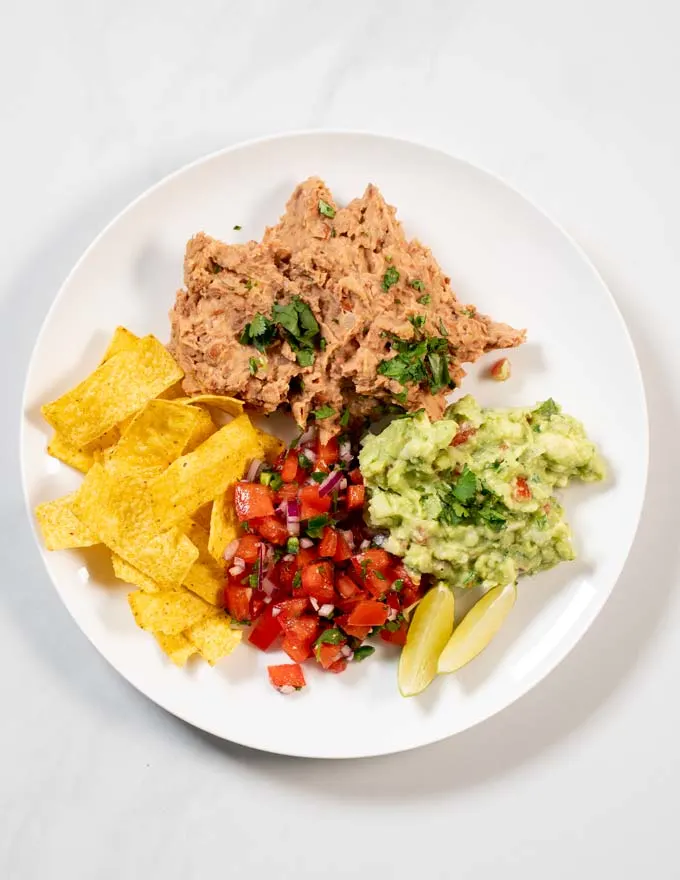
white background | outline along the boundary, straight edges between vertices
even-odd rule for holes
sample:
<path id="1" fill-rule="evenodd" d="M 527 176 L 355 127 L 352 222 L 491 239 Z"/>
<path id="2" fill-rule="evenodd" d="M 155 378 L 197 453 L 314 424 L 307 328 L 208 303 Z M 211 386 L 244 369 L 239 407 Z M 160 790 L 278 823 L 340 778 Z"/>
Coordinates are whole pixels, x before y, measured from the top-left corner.
<path id="1" fill-rule="evenodd" d="M 680 399 L 680 118 L 678 111 L 680 7 L 672 0 L 528 0 L 285 2 L 47 1 L 5 4 L 1 17 L 0 98 L 2 125 L 0 180 L 0 368 L 3 372 L 0 617 L 0 876 L 5 880 L 248 877 L 304 880 L 358 873 L 381 877 L 486 878 L 679 878 L 676 835 L 680 759 L 678 550 L 678 403 Z M 610 286 L 631 330 L 645 376 L 652 430 L 650 482 L 641 528 L 626 570 L 600 618 L 565 663 L 531 694 L 494 719 L 445 743 L 399 756 L 356 762 L 313 762 L 260 755 L 196 732 L 146 701 L 110 669 L 79 632 L 55 596 L 32 543 L 18 480 L 17 437 L 20 397 L 27 361 L 43 315 L 72 264 L 103 225 L 139 192 L 188 160 L 240 140 L 283 130 L 326 127 L 368 129 L 433 143 L 499 174 L 543 207 L 582 244 Z M 328 725 L 352 725 L 352 717 L 336 717 Z"/>

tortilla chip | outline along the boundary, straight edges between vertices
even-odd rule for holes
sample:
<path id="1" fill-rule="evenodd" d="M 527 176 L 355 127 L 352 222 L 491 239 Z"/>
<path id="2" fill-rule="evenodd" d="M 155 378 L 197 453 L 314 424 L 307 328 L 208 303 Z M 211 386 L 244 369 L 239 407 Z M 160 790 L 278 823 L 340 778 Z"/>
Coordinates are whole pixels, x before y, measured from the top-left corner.
<path id="1" fill-rule="evenodd" d="M 155 637 L 159 645 L 163 651 L 176 666 L 183 667 L 191 656 L 197 653 L 197 649 L 183 633 L 172 635 L 168 635 L 161 633 L 154 633 Z"/>
<path id="2" fill-rule="evenodd" d="M 119 429 L 114 427 L 97 439 L 84 446 L 75 446 L 66 441 L 60 434 L 55 433 L 48 444 L 47 453 L 85 474 L 95 461 L 101 458 L 101 453 L 112 447 L 120 438 Z"/>
<path id="3" fill-rule="evenodd" d="M 226 615 L 207 617 L 191 627 L 186 634 L 191 643 L 195 646 L 202 658 L 211 665 L 215 665 L 218 660 L 231 653 L 242 640 L 242 631 L 231 628 L 230 618 Z"/>
<path id="4" fill-rule="evenodd" d="M 198 556 L 198 550 L 177 527 L 160 533 L 152 516 L 151 498 L 144 480 L 135 474 L 110 474 L 100 463 L 95 463 L 85 477 L 73 502 L 73 512 L 96 536 L 114 552 L 167 590 L 180 585 Z"/>
<path id="5" fill-rule="evenodd" d="M 94 440 L 140 409 L 150 400 L 181 378 L 182 371 L 159 341 L 154 336 L 147 336 L 137 342 L 133 350 L 119 351 L 102 364 L 81 383 L 58 399 L 41 407 L 44 417 L 63 438 L 73 445 L 81 446 Z"/>
<path id="6" fill-rule="evenodd" d="M 217 429 L 208 411 L 199 407 L 185 407 L 183 408 L 195 414 L 196 424 L 194 429 L 183 451 L 185 453 L 191 452 L 204 442 L 217 431 Z"/>
<path id="7" fill-rule="evenodd" d="M 187 536 L 198 549 L 199 556 L 184 580 L 184 586 L 211 604 L 216 606 L 221 604 L 225 577 L 225 567 L 223 562 L 221 566 L 213 559 L 208 550 L 209 537 L 207 531 L 194 521 L 187 532 Z"/>
<path id="8" fill-rule="evenodd" d="M 221 395 L 205 394 L 199 394 L 194 396 L 179 398 L 178 402 L 185 404 L 202 404 L 216 408 L 230 415 L 237 416 L 243 414 L 244 408 L 243 402 L 237 399 Z"/>
<path id="9" fill-rule="evenodd" d="M 137 586 L 146 592 L 160 592 L 161 588 L 155 581 L 127 562 L 115 553 L 111 553 L 111 558 L 114 575 L 119 579 L 129 584 Z"/>
<path id="10" fill-rule="evenodd" d="M 92 546 L 100 542 L 97 536 L 90 531 L 74 514 L 72 506 L 76 493 L 72 493 L 54 500 L 38 505 L 35 511 L 36 518 L 40 527 L 45 545 L 48 550 L 56 550 L 78 548 Z"/>
<path id="11" fill-rule="evenodd" d="M 114 355 L 124 351 L 130 351 L 134 350 L 139 342 L 139 337 L 122 326 L 118 326 L 114 332 L 113 336 L 102 358 L 101 363 L 104 363 Z"/>
<path id="12" fill-rule="evenodd" d="M 276 460 L 284 448 L 284 443 L 277 438 L 259 429 L 255 429 L 264 451 L 264 457 L 268 464 L 273 465 Z"/>
<path id="13" fill-rule="evenodd" d="M 209 553 L 218 562 L 223 564 L 225 550 L 240 534 L 239 524 L 234 507 L 234 497 L 233 485 L 214 500 L 211 517 L 209 539 Z"/>
<path id="14" fill-rule="evenodd" d="M 184 392 L 182 386 L 182 381 L 181 379 L 157 396 L 158 399 L 175 400 L 184 396 Z"/>
<path id="15" fill-rule="evenodd" d="M 215 608 L 187 590 L 174 590 L 152 593 L 139 590 L 129 594 L 128 599 L 133 615 L 138 626 L 143 629 L 168 635 L 176 635 L 191 627 L 207 616 L 215 613 Z"/>
<path id="16" fill-rule="evenodd" d="M 181 455 L 198 428 L 203 425 L 206 414 L 197 409 L 184 406 L 171 401 L 152 400 L 136 415 L 116 446 L 110 452 L 106 461 L 106 468 L 112 472 L 121 473 L 128 471 L 142 472 L 147 476 L 154 476 L 166 469 L 171 463 Z"/>
<path id="17" fill-rule="evenodd" d="M 192 452 L 179 458 L 149 484 L 158 529 L 168 528 L 194 513 L 200 507 L 223 492 L 231 484 L 241 478 L 250 459 L 263 456 L 263 450 L 254 428 L 246 415 L 242 415 L 220 429 Z"/>
<path id="18" fill-rule="evenodd" d="M 192 520 L 204 528 L 207 533 L 210 529 L 212 506 L 212 502 L 207 503 L 209 504 L 204 505 L 195 512 L 192 517 Z"/>

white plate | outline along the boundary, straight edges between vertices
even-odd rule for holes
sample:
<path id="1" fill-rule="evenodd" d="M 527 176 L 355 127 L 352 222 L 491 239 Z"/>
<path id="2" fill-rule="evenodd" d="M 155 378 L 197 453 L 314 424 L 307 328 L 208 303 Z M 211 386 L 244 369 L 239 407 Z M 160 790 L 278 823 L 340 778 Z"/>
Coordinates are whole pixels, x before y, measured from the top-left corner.
<path id="1" fill-rule="evenodd" d="M 199 229 L 234 242 L 257 237 L 278 218 L 295 183 L 314 173 L 324 177 L 340 203 L 360 194 L 369 180 L 379 185 L 389 203 L 395 204 L 408 233 L 426 242 L 443 265 L 460 297 L 498 319 L 529 330 L 528 344 L 511 355 L 513 378 L 502 385 L 480 378 L 488 360 L 473 367 L 464 388 L 490 405 L 526 405 L 552 395 L 584 423 L 607 459 L 612 475 L 606 485 L 568 489 L 565 500 L 580 560 L 521 583 L 518 603 L 503 631 L 485 653 L 457 675 L 438 680 L 421 698 L 402 700 L 396 688 L 396 653 L 387 646 L 366 662 L 337 677 L 309 670 L 309 687 L 293 697 L 282 697 L 269 686 L 264 667 L 279 659 L 244 646 L 213 669 L 203 664 L 180 671 L 163 658 L 152 637 L 136 628 L 125 601 L 126 587 L 117 585 L 100 551 L 41 553 L 56 589 L 83 633 L 124 677 L 152 700 L 192 724 L 225 739 L 272 752 L 313 757 L 359 757 L 394 752 L 433 742 L 468 728 L 514 702 L 559 663 L 589 627 L 614 586 L 631 546 L 643 501 L 647 462 L 647 423 L 643 385 L 631 341 L 611 295 L 583 253 L 547 217 L 506 184 L 463 161 L 420 145 L 366 134 L 308 133 L 282 136 L 234 147 L 184 168 L 148 191 L 114 220 L 86 252 L 55 299 L 36 344 L 26 383 L 22 446 L 23 477 L 28 507 L 76 488 L 80 477 L 45 454 L 48 429 L 39 416 L 40 404 L 57 396 L 95 366 L 114 327 L 122 323 L 136 332 L 168 337 L 168 309 L 181 282 L 185 241 Z"/>

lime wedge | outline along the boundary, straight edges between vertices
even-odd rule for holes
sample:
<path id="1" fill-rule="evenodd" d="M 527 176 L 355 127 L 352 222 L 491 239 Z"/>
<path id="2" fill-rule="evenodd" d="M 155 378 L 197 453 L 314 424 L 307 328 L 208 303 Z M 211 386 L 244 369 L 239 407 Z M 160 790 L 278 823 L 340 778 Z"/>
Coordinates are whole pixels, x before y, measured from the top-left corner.
<path id="1" fill-rule="evenodd" d="M 437 669 L 438 673 L 453 673 L 476 657 L 488 645 L 503 623 L 515 603 L 517 592 L 514 584 L 495 587 L 485 594 L 472 608 L 457 627 L 440 656 Z"/>
<path id="2" fill-rule="evenodd" d="M 406 641 L 400 657 L 398 672 L 398 686 L 403 697 L 413 696 L 423 691 L 430 683 L 436 675 L 438 658 L 452 632 L 454 616 L 454 597 L 450 589 L 441 584 L 432 588 L 425 596 L 415 610 L 408 632 Z"/>

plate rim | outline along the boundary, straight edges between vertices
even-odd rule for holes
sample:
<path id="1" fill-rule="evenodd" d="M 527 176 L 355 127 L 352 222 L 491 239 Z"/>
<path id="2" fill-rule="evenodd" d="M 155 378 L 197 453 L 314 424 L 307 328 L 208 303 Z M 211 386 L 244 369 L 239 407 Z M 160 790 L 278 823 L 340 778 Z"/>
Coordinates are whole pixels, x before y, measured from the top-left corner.
<path id="1" fill-rule="evenodd" d="M 219 148 L 185 163 L 157 180 L 131 200 L 108 221 L 89 243 L 59 286 L 52 302 L 45 313 L 34 342 L 25 372 L 20 405 L 19 452 L 20 473 L 24 507 L 42 564 L 57 595 L 78 629 L 113 670 L 140 693 L 178 719 L 221 740 L 266 753 L 294 757 L 338 760 L 364 758 L 401 753 L 437 743 L 471 729 L 508 709 L 523 698 L 557 669 L 588 631 L 617 586 L 638 536 L 647 493 L 650 446 L 649 412 L 644 378 L 632 337 L 615 297 L 599 271 L 582 246 L 558 221 L 519 188 L 494 171 L 441 147 L 415 139 L 362 129 L 320 128 L 285 131 L 252 138 Z M 329 136 L 371 139 L 427 151 L 443 159 L 454 160 L 511 191 L 560 233 L 592 274 L 605 294 L 616 318 L 632 360 L 644 425 L 641 438 L 644 452 L 636 518 L 628 548 L 607 591 L 590 602 L 586 612 L 562 639 L 559 653 L 552 665 L 524 679 L 511 699 L 499 707 L 492 707 L 461 728 L 426 738 L 414 743 L 381 749 L 356 750 L 351 753 L 336 754 L 320 751 L 311 754 L 309 750 L 285 751 L 229 736 L 209 726 L 197 723 L 168 701 L 151 695 L 146 687 L 124 674 L 99 646 L 89 632 L 82 628 L 61 592 L 48 566 L 29 499 L 25 445 L 29 385 L 33 374 L 35 358 L 53 314 L 72 279 L 97 245 L 122 218 L 172 180 L 195 168 L 228 154 L 283 140 L 310 139 Z"/>

